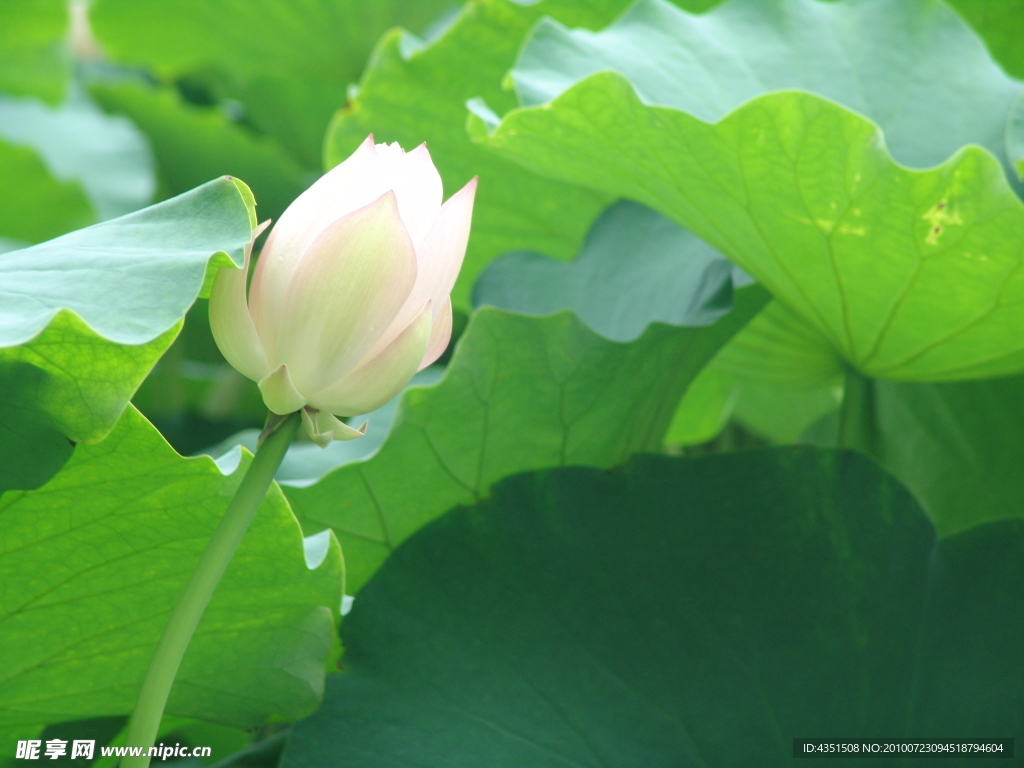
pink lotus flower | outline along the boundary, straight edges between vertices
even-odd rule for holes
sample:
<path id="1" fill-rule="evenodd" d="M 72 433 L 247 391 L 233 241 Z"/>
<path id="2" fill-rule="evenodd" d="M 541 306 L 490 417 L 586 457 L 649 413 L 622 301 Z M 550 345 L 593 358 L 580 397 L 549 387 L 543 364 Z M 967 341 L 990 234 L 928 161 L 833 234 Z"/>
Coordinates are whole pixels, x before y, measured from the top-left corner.
<path id="1" fill-rule="evenodd" d="M 335 418 L 369 412 L 393 398 L 419 370 L 434 362 L 447 346 L 453 329 L 450 295 L 466 250 L 477 182 L 475 178 L 442 205 L 442 182 L 424 143 L 407 154 L 397 143 L 375 145 L 371 135 L 348 159 L 327 173 L 290 205 L 271 232 L 256 267 L 247 299 L 248 249 L 244 269 L 220 269 L 210 295 L 210 322 L 215 340 L 227 360 L 246 377 L 258 381 L 266 406 L 280 416 L 300 410 L 308 433 L 319 445 L 363 434 Z"/>

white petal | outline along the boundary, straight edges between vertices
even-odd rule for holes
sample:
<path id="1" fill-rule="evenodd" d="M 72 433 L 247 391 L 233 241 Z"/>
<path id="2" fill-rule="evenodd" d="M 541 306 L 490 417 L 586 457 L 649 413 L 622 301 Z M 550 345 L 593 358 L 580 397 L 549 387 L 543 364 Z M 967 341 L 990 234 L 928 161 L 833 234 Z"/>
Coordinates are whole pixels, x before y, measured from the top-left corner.
<path id="1" fill-rule="evenodd" d="M 309 401 L 295 388 L 287 365 L 282 365 L 258 382 L 265 403 L 269 410 L 278 415 L 286 415 L 297 411 L 305 406 Z"/>
<path id="2" fill-rule="evenodd" d="M 415 281 L 416 263 L 412 244 L 399 216 L 394 192 L 389 191 L 372 204 L 352 213 L 330 226 L 310 247 L 292 276 L 287 289 L 282 315 L 277 318 L 276 346 L 267 350 L 272 363 L 287 363 L 295 385 L 301 393 L 316 392 L 337 380 L 360 361 L 403 306 Z"/>
<path id="3" fill-rule="evenodd" d="M 329 226 L 342 217 L 375 201 L 390 188 L 390 181 L 381 164 L 371 134 L 349 158 L 325 174 L 290 205 L 273 228 L 257 264 L 250 291 L 250 307 L 256 327 L 262 339 L 272 344 L 275 321 L 283 307 L 285 289 L 297 264 L 314 240 Z"/>
<path id="4" fill-rule="evenodd" d="M 444 311 L 448 297 L 455 283 L 464 258 L 469 236 L 477 182 L 475 177 L 442 206 L 437 219 L 426 237 L 416 250 L 417 266 L 417 279 L 408 299 L 402 309 L 368 354 L 375 355 L 394 340 L 410 323 L 425 301 L 431 301 L 435 320 Z"/>
<path id="5" fill-rule="evenodd" d="M 364 436 L 368 422 L 364 422 L 360 429 L 355 429 L 328 413 L 307 407 L 301 411 L 301 417 L 308 436 L 316 444 L 325 449 L 333 440 L 345 441 Z"/>
<path id="6" fill-rule="evenodd" d="M 446 349 L 451 338 L 453 323 L 452 308 L 450 298 L 445 298 L 444 307 L 439 315 L 434 319 L 429 342 L 425 353 L 419 365 L 418 370 L 422 370 L 437 360 Z"/>
<path id="7" fill-rule="evenodd" d="M 258 382 L 269 373 L 270 368 L 247 306 L 246 289 L 251 251 L 255 240 L 269 224 L 267 220 L 253 232 L 252 239 L 244 249 L 244 263 L 241 269 L 221 268 L 215 276 L 209 300 L 209 320 L 212 333 L 219 349 L 229 363 L 246 377 Z"/>
<path id="8" fill-rule="evenodd" d="M 440 211 L 443 194 L 442 180 L 433 163 L 425 143 L 406 154 L 396 143 L 389 145 L 376 145 L 378 156 L 388 178 L 390 186 L 396 193 L 400 214 L 414 244 L 417 248 L 430 230 Z"/>
<path id="9" fill-rule="evenodd" d="M 431 311 L 429 305 L 423 307 L 419 315 L 409 327 L 385 349 L 375 357 L 369 358 L 332 385 L 309 399 L 313 407 L 342 416 L 347 416 L 370 412 L 387 402 L 400 392 L 416 372 L 429 342 L 431 330 Z"/>

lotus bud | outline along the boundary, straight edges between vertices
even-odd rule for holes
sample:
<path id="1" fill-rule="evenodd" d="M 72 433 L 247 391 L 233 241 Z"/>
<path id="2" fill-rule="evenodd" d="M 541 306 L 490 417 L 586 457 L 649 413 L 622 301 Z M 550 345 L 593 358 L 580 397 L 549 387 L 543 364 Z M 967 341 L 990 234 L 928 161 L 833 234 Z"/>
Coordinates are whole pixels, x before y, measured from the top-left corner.
<path id="1" fill-rule="evenodd" d="M 269 411 L 280 416 L 301 410 L 306 432 L 319 444 L 359 437 L 362 433 L 338 419 L 372 411 L 397 395 L 417 371 L 434 362 L 446 348 L 452 332 L 452 310 L 449 296 L 465 255 L 477 182 L 475 178 L 442 205 L 442 182 L 424 143 L 407 154 L 397 143 L 375 145 L 371 135 L 349 158 L 323 176 L 289 206 L 270 233 L 254 271 L 248 294 L 246 288 L 251 245 L 246 249 L 244 269 L 221 269 L 215 277 L 210 298 L 210 324 L 217 344 L 227 361 L 244 375 L 257 382 Z"/>

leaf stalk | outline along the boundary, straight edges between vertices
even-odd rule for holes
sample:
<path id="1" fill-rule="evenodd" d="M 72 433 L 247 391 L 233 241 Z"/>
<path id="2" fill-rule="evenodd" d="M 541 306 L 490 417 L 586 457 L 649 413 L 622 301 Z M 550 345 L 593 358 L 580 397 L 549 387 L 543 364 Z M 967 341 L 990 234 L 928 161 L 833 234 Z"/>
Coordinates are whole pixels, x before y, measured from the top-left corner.
<path id="1" fill-rule="evenodd" d="M 849 366 L 846 371 L 838 437 L 838 447 L 858 450 L 870 456 L 875 455 L 876 439 L 875 412 L 875 390 L 873 381 Z"/>

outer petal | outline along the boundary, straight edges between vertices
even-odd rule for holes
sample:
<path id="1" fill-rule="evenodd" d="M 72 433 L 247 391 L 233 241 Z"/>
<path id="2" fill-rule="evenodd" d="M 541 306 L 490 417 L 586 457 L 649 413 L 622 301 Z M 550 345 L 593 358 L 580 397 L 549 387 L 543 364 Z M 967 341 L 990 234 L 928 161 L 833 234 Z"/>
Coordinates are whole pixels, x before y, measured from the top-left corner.
<path id="1" fill-rule="evenodd" d="M 434 304 L 436 318 L 443 306 L 442 299 L 449 295 L 456 281 L 463 262 L 469 237 L 475 196 L 479 180 L 475 177 L 443 205 L 437 219 L 417 253 L 419 269 L 424 273 L 422 288 L 417 285 Z"/>
<path id="2" fill-rule="evenodd" d="M 423 307 L 418 317 L 392 344 L 375 357 L 369 358 L 332 385 L 310 398 L 311 405 L 322 410 L 342 416 L 356 415 L 374 410 L 387 402 L 400 392 L 416 372 L 429 342 L 431 330 L 431 311 L 429 305 Z"/>
<path id="3" fill-rule="evenodd" d="M 444 307 L 439 315 L 434 319 L 429 342 L 425 353 L 419 365 L 418 371 L 425 368 L 437 360 L 447 347 L 450 340 L 453 326 L 452 308 L 450 298 L 445 297 Z"/>
<path id="4" fill-rule="evenodd" d="M 400 213 L 414 243 L 418 247 L 431 228 L 440 211 L 443 194 L 442 180 L 432 161 L 425 143 L 406 154 L 397 143 L 376 145 L 378 156 L 388 178 L 390 186 L 396 193 Z"/>
<path id="5" fill-rule="evenodd" d="M 298 262 L 314 240 L 329 226 L 342 217 L 371 203 L 392 187 L 380 161 L 371 134 L 349 158 L 325 174 L 289 206 L 273 229 L 262 252 L 254 274 L 250 292 L 250 306 L 257 330 L 265 341 L 271 340 L 274 332 L 274 322 L 283 308 L 284 296 L 289 280 Z"/>
<path id="6" fill-rule="evenodd" d="M 364 422 L 359 429 L 355 429 L 341 421 L 331 414 L 306 407 L 301 412 L 302 421 L 307 433 L 311 440 L 322 448 L 326 448 L 334 440 L 345 441 L 364 436 L 368 422 Z"/>
<path id="7" fill-rule="evenodd" d="M 371 205 L 350 214 L 331 226 L 313 243 L 295 272 L 288 287 L 283 314 L 276 319 L 279 327 L 275 348 L 267 350 L 272 364 L 287 363 L 296 387 L 303 393 L 319 391 L 354 367 L 388 326 L 406 300 L 415 281 L 416 263 L 412 244 L 399 216 L 394 193 L 389 191 Z"/>
<path id="8" fill-rule="evenodd" d="M 464 258 L 469 236 L 477 182 L 475 177 L 442 206 L 438 217 L 427 236 L 417 248 L 417 280 L 408 300 L 389 327 L 370 351 L 370 355 L 376 354 L 401 333 L 410 323 L 424 302 L 431 300 L 435 319 L 444 311 L 447 299 L 456 280 Z"/>
<path id="9" fill-rule="evenodd" d="M 254 241 L 269 224 L 269 219 L 253 231 L 252 239 L 245 249 L 244 263 L 241 269 L 221 268 L 216 275 L 211 290 L 209 308 L 209 321 L 214 338 L 225 359 L 237 370 L 250 379 L 258 381 L 270 373 L 270 367 L 247 306 L 246 289 L 250 256 Z"/>
<path id="10" fill-rule="evenodd" d="M 263 378 L 258 383 L 265 403 L 270 411 L 279 415 L 286 415 L 294 412 L 304 407 L 309 402 L 294 386 L 287 365 L 281 365 L 270 374 Z"/>

